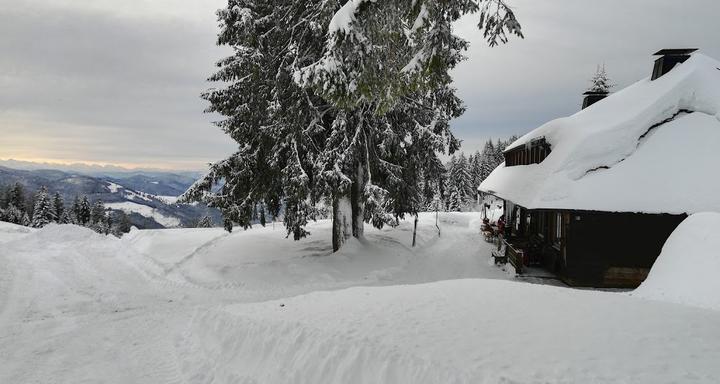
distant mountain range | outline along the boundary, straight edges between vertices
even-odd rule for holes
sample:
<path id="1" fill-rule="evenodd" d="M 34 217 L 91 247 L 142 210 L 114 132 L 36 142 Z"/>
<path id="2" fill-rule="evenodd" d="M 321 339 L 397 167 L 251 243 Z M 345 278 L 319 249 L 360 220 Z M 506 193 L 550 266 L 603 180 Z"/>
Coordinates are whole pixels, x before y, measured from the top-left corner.
<path id="1" fill-rule="evenodd" d="M 135 168 L 131 169 L 112 165 L 104 165 L 77 163 L 69 164 L 38 162 L 33 162 L 10 159 L 4 160 L 0 159 L 0 166 L 18 170 L 55 170 L 73 173 L 78 173 L 90 176 L 101 176 L 105 177 L 109 176 L 122 177 L 128 175 L 141 174 L 150 176 L 155 175 L 163 175 L 172 174 L 190 177 L 197 180 L 204 172 L 200 170 L 192 171 L 185 171 L 181 170 L 175 171 L 152 168 Z"/>
<path id="2" fill-rule="evenodd" d="M 121 210 L 129 214 L 132 224 L 142 229 L 194 226 L 201 217 L 209 215 L 217 226 L 222 222 L 220 213 L 217 209 L 209 208 L 201 204 L 175 204 L 176 198 L 190 187 L 200 175 L 196 172 L 129 171 L 107 170 L 103 172 L 98 171 L 92 175 L 82 172 L 51 169 L 16 169 L 0 165 L 0 186 L 12 184 L 18 182 L 24 185 L 28 193 L 33 193 L 44 185 L 51 193 L 60 192 L 68 206 L 76 196 L 87 196 L 91 201 L 100 200 L 113 210 Z"/>

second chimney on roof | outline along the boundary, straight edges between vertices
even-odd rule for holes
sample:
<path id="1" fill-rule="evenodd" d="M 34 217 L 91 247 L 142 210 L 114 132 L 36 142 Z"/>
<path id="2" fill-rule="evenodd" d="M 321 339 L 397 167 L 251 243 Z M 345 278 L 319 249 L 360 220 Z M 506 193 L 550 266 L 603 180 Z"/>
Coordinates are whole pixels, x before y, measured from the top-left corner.
<path id="1" fill-rule="evenodd" d="M 604 99 L 609 96 L 609 91 L 588 91 L 583 94 L 585 96 L 583 102 L 582 109 L 585 109 L 594 104 Z"/>
<path id="2" fill-rule="evenodd" d="M 691 54 L 698 50 L 693 48 L 689 48 L 685 49 L 664 49 L 657 52 L 652 56 L 660 56 L 655 62 L 655 63 L 651 80 L 656 80 L 670 71 L 678 64 L 683 63 L 691 57 Z"/>

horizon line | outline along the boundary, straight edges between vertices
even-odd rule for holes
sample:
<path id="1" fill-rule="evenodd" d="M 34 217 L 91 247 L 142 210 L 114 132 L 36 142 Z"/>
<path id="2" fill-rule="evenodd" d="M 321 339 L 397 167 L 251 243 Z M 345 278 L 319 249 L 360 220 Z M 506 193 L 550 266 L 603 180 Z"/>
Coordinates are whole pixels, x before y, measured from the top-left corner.
<path id="1" fill-rule="evenodd" d="M 95 168 L 100 170 L 113 171 L 111 170 L 122 171 L 171 172 L 203 172 L 207 170 L 199 167 L 177 168 L 164 166 L 142 165 L 130 163 L 119 163 L 99 162 L 76 160 L 65 161 L 53 159 L 46 159 L 6 158 L 0 158 L 0 163 L 17 163 L 29 165 L 56 167 L 78 167 Z"/>

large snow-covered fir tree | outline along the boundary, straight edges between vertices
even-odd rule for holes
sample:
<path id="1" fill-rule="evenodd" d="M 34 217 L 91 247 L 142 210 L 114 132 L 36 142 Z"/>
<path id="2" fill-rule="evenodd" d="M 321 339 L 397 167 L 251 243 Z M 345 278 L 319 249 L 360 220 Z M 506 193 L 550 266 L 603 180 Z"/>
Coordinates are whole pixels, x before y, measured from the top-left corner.
<path id="1" fill-rule="evenodd" d="M 293 81 L 293 66 L 308 65 L 320 55 L 325 31 L 317 21 L 321 16 L 313 3 L 282 1 L 259 2 L 247 0 L 231 0 L 226 8 L 218 12 L 221 28 L 217 43 L 234 47 L 234 54 L 218 63 L 219 70 L 209 80 L 226 84 L 224 88 L 211 90 L 202 96 L 210 102 L 209 111 L 216 112 L 226 117 L 218 125 L 238 143 L 238 151 L 225 160 L 212 165 L 210 172 L 184 194 L 183 200 L 203 200 L 222 211 L 226 230 L 232 230 L 233 225 L 248 227 L 255 221 L 261 222 L 265 216 L 260 214 L 259 205 L 272 217 L 277 217 L 285 204 L 284 221 L 289 234 L 298 240 L 308 234 L 304 228 L 308 220 L 314 217 L 316 204 L 321 197 L 317 188 L 317 170 L 318 157 L 325 144 L 334 113 L 330 105 L 316 95 L 301 88 Z M 222 181 L 219 191 L 212 186 Z"/>
<path id="2" fill-rule="evenodd" d="M 464 14 L 480 12 L 480 26 L 491 46 L 507 40 L 509 34 L 521 35 L 520 27 L 513 13 L 502 0 L 453 0 L 440 3 L 414 0 L 377 2 L 366 0 L 334 1 L 275 1 L 230 0 L 227 7 L 218 12 L 221 28 L 217 43 L 234 47 L 234 54 L 218 63 L 219 69 L 209 80 L 224 83 L 222 88 L 211 90 L 203 96 L 211 103 L 209 110 L 225 117 L 217 124 L 238 143 L 238 152 L 211 167 L 211 171 L 184 194 L 181 201 L 203 200 L 223 212 L 226 230 L 237 224 L 247 228 L 255 221 L 264 221 L 258 206 L 276 218 L 284 205 L 284 222 L 289 234 L 297 240 L 307 235 L 305 224 L 316 216 L 316 204 L 322 201 L 333 208 L 333 248 L 337 251 L 350 236 L 361 238 L 365 221 L 379 227 L 422 209 L 424 186 L 437 177 L 437 153 L 453 153 L 460 145 L 449 130 L 449 121 L 465 111 L 452 86 L 449 71 L 461 61 L 469 43 L 453 34 L 452 24 Z"/>

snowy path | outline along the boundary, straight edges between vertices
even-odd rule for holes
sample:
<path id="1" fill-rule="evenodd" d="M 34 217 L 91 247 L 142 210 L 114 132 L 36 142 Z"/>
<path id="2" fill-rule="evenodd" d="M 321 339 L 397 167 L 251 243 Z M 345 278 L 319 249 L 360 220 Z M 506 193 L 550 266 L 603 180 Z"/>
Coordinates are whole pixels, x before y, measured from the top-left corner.
<path id="1" fill-rule="evenodd" d="M 422 214 L 418 230 L 418 245 L 414 250 L 411 246 L 412 234 L 412 221 L 404 221 L 399 228 L 378 230 L 366 228 L 367 243 L 351 242 L 338 254 L 332 255 L 330 239 L 330 224 L 327 220 L 309 225 L 312 236 L 297 243 L 286 239 L 282 224 L 228 234 L 219 229 L 185 230 L 158 230 L 134 232 L 123 239 L 125 243 L 164 269 L 169 278 L 214 290 L 234 290 L 233 300 L 260 301 L 298 295 L 318 290 L 329 290 L 361 285 L 380 285 L 411 284 L 462 278 L 483 278 L 508 279 L 507 275 L 489 262 L 490 245 L 483 241 L 479 233 L 479 213 L 457 213 L 440 215 L 441 238 L 437 236 L 434 214 Z"/>

